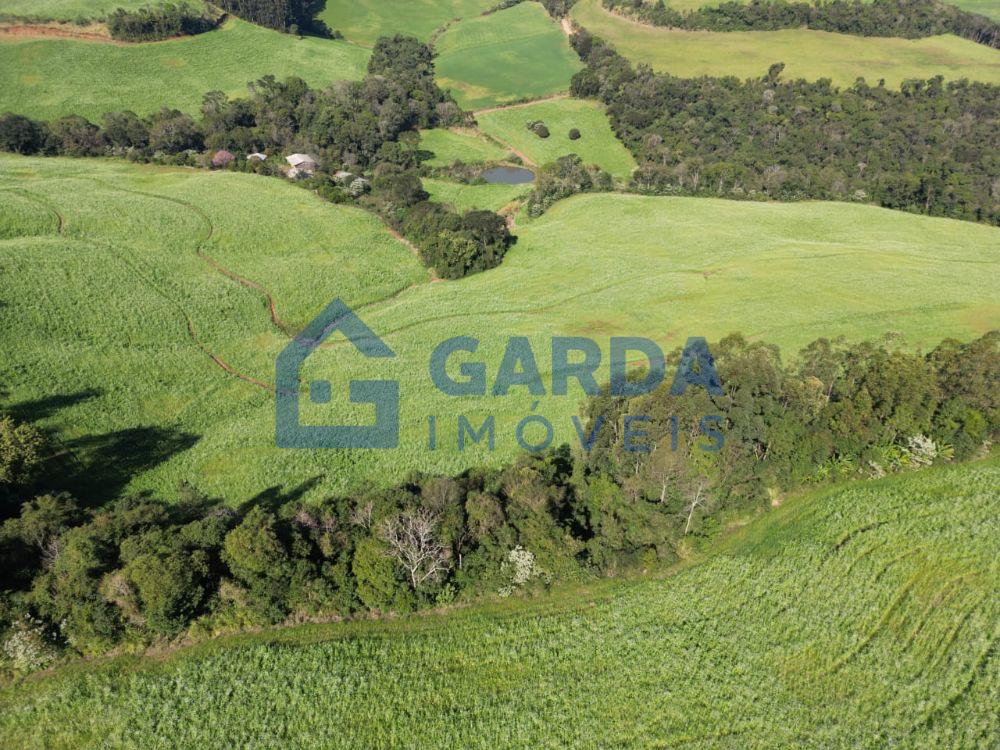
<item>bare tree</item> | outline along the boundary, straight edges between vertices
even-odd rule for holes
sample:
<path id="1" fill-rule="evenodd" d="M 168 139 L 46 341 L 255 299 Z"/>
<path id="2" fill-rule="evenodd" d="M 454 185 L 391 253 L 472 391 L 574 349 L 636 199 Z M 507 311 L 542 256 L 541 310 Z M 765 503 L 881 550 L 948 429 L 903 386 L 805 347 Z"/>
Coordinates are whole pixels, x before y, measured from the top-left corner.
<path id="1" fill-rule="evenodd" d="M 706 504 L 710 496 L 704 492 L 707 486 L 707 481 L 703 478 L 698 478 L 690 488 L 688 495 L 688 514 L 684 532 L 684 536 L 689 533 L 693 517 L 696 510 Z"/>
<path id="2" fill-rule="evenodd" d="M 448 552 L 438 540 L 435 533 L 436 515 L 427 509 L 418 509 L 403 512 L 382 522 L 379 528 L 379 537 L 390 546 L 388 554 L 407 570 L 414 590 L 427 580 L 434 580 L 449 567 Z"/>

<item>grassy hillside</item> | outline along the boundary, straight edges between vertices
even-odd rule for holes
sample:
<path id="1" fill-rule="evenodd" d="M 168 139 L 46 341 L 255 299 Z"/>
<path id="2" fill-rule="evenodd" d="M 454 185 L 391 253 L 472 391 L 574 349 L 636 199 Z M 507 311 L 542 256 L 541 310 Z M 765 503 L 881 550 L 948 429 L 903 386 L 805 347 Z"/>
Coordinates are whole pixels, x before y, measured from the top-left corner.
<path id="1" fill-rule="evenodd" d="M 613 133 L 602 106 L 597 102 L 572 99 L 558 99 L 480 113 L 477 117 L 480 128 L 486 133 L 515 148 L 537 164 L 543 164 L 570 153 L 576 153 L 587 163 L 597 164 L 619 178 L 626 179 L 636 167 L 633 157 Z M 550 137 L 542 139 L 524 125 L 531 120 L 543 120 L 550 132 Z M 570 140 L 568 134 L 571 128 L 579 129 L 581 136 L 578 140 Z"/>
<path id="2" fill-rule="evenodd" d="M 432 200 L 452 204 L 460 211 L 479 209 L 499 210 L 517 198 L 531 191 L 531 185 L 522 184 L 516 185 L 492 184 L 470 185 L 435 179 L 424 179 L 424 188 L 431 194 Z"/>
<path id="3" fill-rule="evenodd" d="M 482 108 L 526 98 L 535 98 L 567 90 L 572 75 L 582 67 L 559 27 L 537 2 L 525 2 L 508 9 L 482 17 L 465 20 L 451 27 L 439 37 L 435 45 L 437 53 L 436 66 L 440 86 L 451 89 L 463 108 Z"/>
<path id="4" fill-rule="evenodd" d="M 144 0 L 0 0 L 0 17 L 13 16 L 68 21 L 103 18 L 119 7 L 129 9 L 138 8 L 151 4 Z"/>
<path id="5" fill-rule="evenodd" d="M 884 78 L 888 86 L 897 87 L 906 78 L 927 78 L 940 74 L 952 80 L 962 77 L 992 83 L 1000 83 L 1000 51 L 951 35 L 915 40 L 892 38 L 870 38 L 801 29 L 793 29 L 769 32 L 710 32 L 673 30 L 648 26 L 614 15 L 603 8 L 598 0 L 580 0 L 570 12 L 574 20 L 594 34 L 612 43 L 618 51 L 635 62 L 649 63 L 654 69 L 684 77 L 734 75 L 741 78 L 762 76 L 773 62 L 785 62 L 784 77 L 815 80 L 825 76 L 840 85 L 851 85 L 859 76 L 874 84 Z"/>
<path id="6" fill-rule="evenodd" d="M 144 114 L 166 105 L 194 113 L 199 108 L 204 92 L 219 89 L 231 95 L 245 94 L 247 83 L 269 73 L 281 77 L 296 75 L 317 86 L 336 80 L 361 78 L 367 65 L 368 51 L 346 42 L 310 38 L 300 39 L 233 19 L 216 31 L 176 40 L 128 46 L 62 39 L 35 39 L 0 36 L 0 111 L 11 111 L 39 118 L 50 118 L 77 113 L 96 120 L 106 111 L 128 109 Z"/>
<path id="7" fill-rule="evenodd" d="M 606 350 L 611 335 L 647 335 L 672 348 L 694 334 L 713 339 L 737 330 L 793 350 L 820 336 L 876 337 L 895 329 L 913 346 L 930 346 L 947 335 L 967 339 L 1000 325 L 1000 297 L 994 283 L 1000 263 L 1000 232 L 989 227 L 852 205 L 826 203 L 764 204 L 703 199 L 592 195 L 569 199 L 517 230 L 519 239 L 500 268 L 456 282 L 428 284 L 419 262 L 364 212 L 325 204 L 307 192 L 272 178 L 138 167 L 112 162 L 4 157 L 0 161 L 0 264 L 6 280 L 0 296 L 4 356 L 0 376 L 10 403 L 54 430 L 80 458 L 84 480 L 110 494 L 124 486 L 170 495 L 182 479 L 236 504 L 273 487 L 321 496 L 374 480 L 388 484 L 412 469 L 456 473 L 471 465 L 504 463 L 519 450 L 513 431 L 534 400 L 521 388 L 506 398 L 447 398 L 433 388 L 426 373 L 429 354 L 435 344 L 458 333 L 478 337 L 491 380 L 508 335 L 530 336 L 543 371 L 550 367 L 547 341 L 551 335 L 592 335 Z M 401 448 L 387 451 L 288 451 L 274 448 L 272 393 L 227 373 L 206 352 L 265 386 L 273 383 L 275 357 L 295 331 L 339 295 L 398 353 L 395 360 L 366 361 L 333 340 L 308 360 L 302 379 L 327 378 L 340 395 L 351 378 L 396 378 L 402 383 Z M 553 421 L 557 441 L 576 442 L 571 420 L 583 395 L 574 390 L 569 397 L 542 397 L 537 411 Z M 330 406 L 304 405 L 305 423 L 366 423 L 371 410 L 336 397 Z M 456 450 L 456 417 L 462 412 L 477 426 L 489 414 L 496 416 L 496 450 L 489 453 L 485 443 Z M 264 295 L 221 274 L 198 250 L 233 272 L 264 287 L 275 301 L 278 325 L 271 320 Z M 428 414 L 439 414 L 439 450 L 426 450 Z M 111 461 L 128 445 L 131 462 Z"/>
<path id="8" fill-rule="evenodd" d="M 940 469 L 832 490 L 790 501 L 669 578 L 564 592 L 535 603 L 510 602 L 434 617 L 379 623 L 313 626 L 234 639 L 227 648 L 205 646 L 152 667 L 127 660 L 70 670 L 0 694 L 0 745 L 24 748 L 67 748 L 98 744 L 117 747 L 189 746 L 219 748 L 254 744 L 262 738 L 288 748 L 372 747 L 781 748 L 987 748 L 1000 731 L 995 699 L 1000 688 L 1000 529 L 996 519 L 1000 466 L 994 463 Z"/>
<path id="9" fill-rule="evenodd" d="M 448 166 L 457 161 L 472 163 L 504 160 L 509 152 L 472 130 L 452 130 L 440 128 L 421 132 L 420 149 L 432 152 L 435 156 L 426 163 L 432 166 Z"/>
<path id="10" fill-rule="evenodd" d="M 494 0 L 407 0 L 403 2 L 388 3 L 383 0 L 327 0 L 317 17 L 326 22 L 331 29 L 339 30 L 348 40 L 371 46 L 379 36 L 401 33 L 416 36 L 423 41 L 429 41 L 434 31 L 453 20 L 477 16 L 495 5 Z"/>
<path id="11" fill-rule="evenodd" d="M 950 4 L 968 11 L 988 16 L 1000 20 L 1000 2 L 996 0 L 950 0 Z M 667 0 L 666 5 L 681 11 L 688 10 L 695 10 L 702 7 L 710 7 L 720 5 L 724 0 Z"/>

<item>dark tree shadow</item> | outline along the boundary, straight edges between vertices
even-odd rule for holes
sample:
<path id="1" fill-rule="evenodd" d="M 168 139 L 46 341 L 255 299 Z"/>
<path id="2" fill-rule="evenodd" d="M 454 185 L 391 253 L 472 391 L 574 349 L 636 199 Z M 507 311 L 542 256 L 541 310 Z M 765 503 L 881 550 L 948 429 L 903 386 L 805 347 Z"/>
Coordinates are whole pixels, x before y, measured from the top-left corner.
<path id="1" fill-rule="evenodd" d="M 46 482 L 58 482 L 59 488 L 73 492 L 84 505 L 99 506 L 119 496 L 131 480 L 194 446 L 200 436 L 168 428 L 142 427 L 122 430 L 97 436 L 88 436 L 64 443 L 71 457 L 65 463 L 69 471 L 66 477 L 54 477 L 47 471 Z"/>
<path id="2" fill-rule="evenodd" d="M 276 511 L 285 504 L 299 500 L 322 480 L 322 475 L 317 475 L 306 480 L 294 487 L 286 491 L 283 487 L 275 486 L 265 489 L 239 507 L 241 515 L 258 506 L 272 512 Z"/>
<path id="3" fill-rule="evenodd" d="M 73 406 L 101 395 L 102 391 L 94 389 L 87 389 L 76 393 L 50 396 L 35 400 L 25 401 L 12 405 L 0 407 L 0 411 L 8 414 L 16 420 L 24 422 L 34 422 L 46 418 L 63 409 Z M 0 392 L 0 399 L 6 396 L 6 392 Z"/>

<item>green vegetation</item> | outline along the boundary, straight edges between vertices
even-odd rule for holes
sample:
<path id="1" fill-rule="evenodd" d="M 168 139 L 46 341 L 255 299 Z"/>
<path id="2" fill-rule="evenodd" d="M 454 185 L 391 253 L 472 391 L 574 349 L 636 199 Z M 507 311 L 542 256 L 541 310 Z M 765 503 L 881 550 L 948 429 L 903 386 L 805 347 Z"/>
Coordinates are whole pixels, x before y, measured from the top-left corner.
<path id="1" fill-rule="evenodd" d="M 421 132 L 420 149 L 432 152 L 434 157 L 426 162 L 429 166 L 436 167 L 450 166 L 456 161 L 467 163 L 502 161 L 508 156 L 508 152 L 501 147 L 473 131 L 438 128 Z"/>
<path id="2" fill-rule="evenodd" d="M 311 38 L 297 39 L 233 19 L 218 30 L 196 36 L 153 44 L 124 46 L 63 39 L 0 38 L 0 112 L 11 111 L 38 118 L 53 118 L 74 113 L 97 121 L 107 111 L 129 109 L 144 115 L 165 105 L 196 113 L 205 92 L 218 89 L 230 95 L 244 95 L 247 83 L 268 73 L 280 78 L 294 74 L 319 87 L 337 80 L 362 78 L 370 52 L 347 42 Z"/>
<path id="3" fill-rule="evenodd" d="M 599 98 L 607 105 L 612 127 L 641 164 L 633 176 L 633 188 L 649 193 L 752 197 L 761 195 L 780 200 L 808 199 L 869 201 L 885 207 L 1000 225 L 1000 207 L 995 200 L 995 155 L 1000 147 L 1000 86 L 962 81 L 944 82 L 941 76 L 925 81 L 907 80 L 898 91 L 859 80 L 848 88 L 836 88 L 828 81 L 782 80 L 784 64 L 774 63 L 764 77 L 743 80 L 702 77 L 688 80 L 653 71 L 646 65 L 635 66 L 604 42 L 581 30 L 572 40 L 588 67 L 571 82 L 574 95 Z M 968 123 L 960 132 L 951 127 L 956 120 Z"/>
<path id="4" fill-rule="evenodd" d="M 559 99 L 495 110 L 476 115 L 480 128 L 489 135 L 511 146 L 537 164 L 543 164 L 570 153 L 577 153 L 586 164 L 595 164 L 620 179 L 627 179 L 635 167 L 634 159 L 612 132 L 603 108 L 600 103 L 575 99 Z M 525 127 L 525 123 L 534 120 L 544 121 L 551 135 L 547 138 L 540 138 Z M 579 140 L 570 140 L 569 131 L 575 128 L 581 132 Z"/>
<path id="5" fill-rule="evenodd" d="M 475 17 L 497 4 L 494 0 L 406 0 L 406 2 L 388 3 L 383 0 L 326 0 L 325 6 L 317 17 L 332 29 L 341 32 L 346 39 L 371 46 L 379 36 L 390 36 L 397 33 L 415 36 L 424 41 L 430 41 L 434 31 L 456 19 Z"/>
<path id="6" fill-rule="evenodd" d="M 452 26 L 439 37 L 434 46 L 438 54 L 436 62 L 440 86 L 451 89 L 460 105 L 467 109 L 482 108 L 524 99 L 536 98 L 568 90 L 570 77 L 580 68 L 580 64 L 558 26 L 536 2 L 524 2 L 513 7 L 482 17 L 465 20 Z"/>
<path id="7" fill-rule="evenodd" d="M 670 349 L 692 334 L 714 339 L 738 330 L 794 350 L 820 335 L 871 338 L 896 329 L 911 346 L 928 346 L 949 335 L 965 340 L 1000 325 L 1000 304 L 995 287 L 998 236 L 987 227 L 854 205 L 825 203 L 776 204 L 618 195 L 585 195 L 556 204 L 544 216 L 518 227 L 519 239 L 499 268 L 456 282 L 428 284 L 418 261 L 364 213 L 328 205 L 299 189 L 265 177 L 133 167 L 118 163 L 5 156 L 0 162 L 5 192 L 0 224 L 11 238 L 0 243 L 8 279 L 0 310 L 8 324 L 0 379 L 10 391 L 7 403 L 28 404 L 60 396 L 66 403 L 45 410 L 42 426 L 52 429 L 85 460 L 97 462 L 144 436 L 148 442 L 122 470 L 118 483 L 168 494 L 183 480 L 236 505 L 271 487 L 300 488 L 306 497 L 319 497 L 363 483 L 390 483 L 414 469 L 453 474 L 473 465 L 506 463 L 518 450 L 512 430 L 532 405 L 522 388 L 505 399 L 447 398 L 434 389 L 425 373 L 431 347 L 456 331 L 482 339 L 481 353 L 493 372 L 508 335 L 529 335 L 543 362 L 550 335 L 649 335 Z M 189 315 L 200 343 L 243 375 L 273 383 L 273 362 L 288 337 L 338 295 L 355 308 L 399 355 L 392 362 L 367 363 L 333 342 L 309 359 L 303 378 L 323 374 L 340 394 L 349 378 L 398 378 L 403 396 L 400 450 L 365 452 L 280 451 L 273 446 L 273 398 L 266 390 L 228 375 L 192 340 L 185 323 Z M 426 451 L 426 417 L 464 413 L 477 426 L 488 413 L 497 415 L 496 451 L 475 444 L 458 453 L 454 417 L 440 423 L 440 450 Z M 544 397 L 539 409 L 557 428 L 556 442 L 577 442 L 570 419 L 582 399 Z M 229 270 L 268 288 L 283 326 L 272 325 L 263 296 L 222 275 L 195 253 L 199 247 Z M 320 422 L 368 421 L 366 409 L 337 401 L 337 406 L 308 405 L 305 418 Z"/>
<path id="8" fill-rule="evenodd" d="M 659 27 L 726 32 L 767 31 L 802 28 L 869 37 L 894 37 L 914 39 L 946 34 L 952 34 L 992 48 L 1000 48 L 1000 25 L 980 15 L 972 14 L 938 0 L 873 0 L 869 2 L 857 2 L 853 0 L 829 0 L 820 4 L 801 0 L 766 0 L 750 3 L 735 0 L 691 11 L 681 12 L 662 3 L 635 3 L 630 0 L 601 0 L 605 8 L 633 20 Z"/>
<path id="9" fill-rule="evenodd" d="M 863 76 L 871 85 L 884 78 L 887 85 L 896 88 L 905 79 L 930 77 L 940 74 L 949 79 L 965 78 L 1000 84 L 1000 51 L 949 35 L 916 40 L 858 37 L 804 29 L 758 32 L 729 32 L 685 31 L 651 27 L 614 15 L 602 7 L 600 0 L 579 0 L 571 12 L 572 18 L 593 34 L 606 40 L 635 63 L 648 63 L 656 70 L 683 77 L 714 76 L 762 77 L 773 63 L 785 62 L 785 78 L 830 79 L 836 84 L 846 86 Z"/>
<path id="10" fill-rule="evenodd" d="M 996 0 L 953 0 L 952 4 L 967 11 L 980 14 L 992 19 L 1000 21 L 1000 3 Z"/>
<path id="11" fill-rule="evenodd" d="M 479 184 L 465 184 L 439 179 L 423 179 L 424 187 L 430 194 L 432 200 L 453 205 L 459 211 L 475 209 L 499 210 L 518 198 L 527 194 L 531 189 L 531 185 Z"/>
<path id="12" fill-rule="evenodd" d="M 0 17 L 8 16 L 42 20 L 69 21 L 102 19 L 118 8 L 133 10 L 150 5 L 149 0 L 0 0 Z"/>
<path id="13" fill-rule="evenodd" d="M 535 602 L 509 601 L 436 617 L 304 627 L 230 639 L 147 665 L 124 657 L 107 664 L 82 666 L 7 690 L 0 698 L 0 744 L 25 748 L 68 748 L 103 743 L 115 746 L 188 745 L 211 748 L 250 744 L 266 735 L 288 747 L 497 747 L 649 747 L 651 742 L 700 748 L 856 747 L 987 748 L 999 730 L 994 699 L 1000 683 L 995 655 L 1000 598 L 995 505 L 1000 467 L 995 463 L 940 469 L 827 491 L 790 501 L 665 580 L 587 585 Z"/>

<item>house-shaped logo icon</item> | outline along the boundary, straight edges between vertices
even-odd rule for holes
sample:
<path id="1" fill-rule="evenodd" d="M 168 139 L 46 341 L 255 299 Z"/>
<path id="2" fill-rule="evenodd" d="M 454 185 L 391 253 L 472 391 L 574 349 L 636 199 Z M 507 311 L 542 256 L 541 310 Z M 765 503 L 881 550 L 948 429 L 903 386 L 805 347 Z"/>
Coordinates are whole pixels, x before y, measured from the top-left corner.
<path id="1" fill-rule="evenodd" d="M 329 425 L 303 425 L 300 421 L 300 376 L 303 363 L 333 332 L 339 331 L 367 358 L 393 358 L 395 353 L 339 299 L 332 301 L 279 355 L 276 364 L 276 441 L 279 448 L 395 448 L 399 443 L 399 382 L 392 380 L 352 380 L 348 389 L 351 403 L 369 403 L 375 405 L 376 417 L 374 425 L 335 426 Z M 312 380 L 309 385 L 309 399 L 315 403 L 328 403 L 331 399 L 331 383 L 326 380 Z"/>

